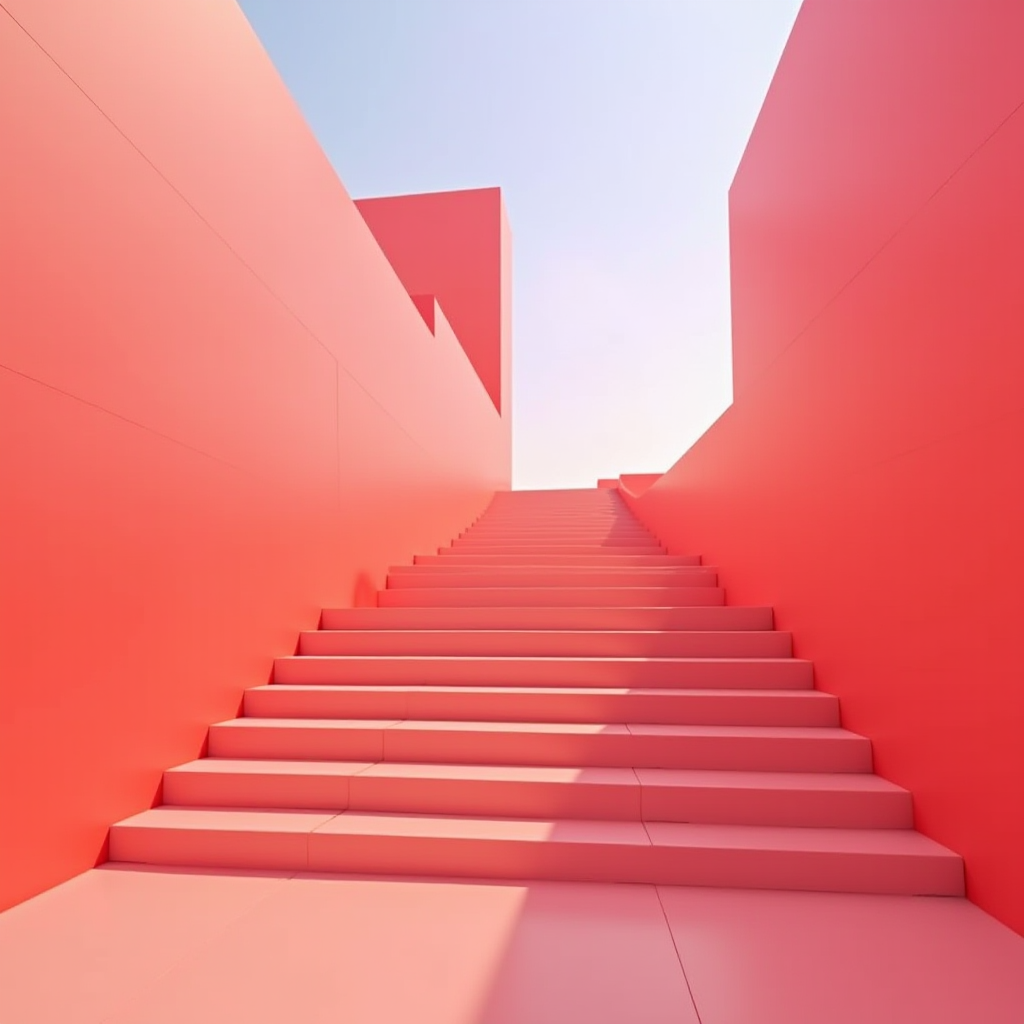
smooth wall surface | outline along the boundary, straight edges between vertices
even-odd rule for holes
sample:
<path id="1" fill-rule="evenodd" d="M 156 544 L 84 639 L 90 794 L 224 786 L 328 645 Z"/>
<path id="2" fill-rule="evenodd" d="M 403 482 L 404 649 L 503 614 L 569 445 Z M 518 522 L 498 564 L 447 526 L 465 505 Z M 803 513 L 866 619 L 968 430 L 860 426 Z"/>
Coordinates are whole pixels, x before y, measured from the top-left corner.
<path id="1" fill-rule="evenodd" d="M 1024 660 L 1020 645 L 1024 606 L 1024 226 L 1024 4 L 969 0 L 806 0 L 730 192 L 736 402 L 660 481 L 630 503 L 674 551 L 698 552 L 720 568 L 731 603 L 772 603 L 779 628 L 794 630 L 797 655 L 814 659 L 818 686 L 841 697 L 844 725 L 873 739 L 877 772 L 913 790 L 917 827 L 965 856 L 969 897 L 1024 934 L 1024 743 Z"/>
<path id="2" fill-rule="evenodd" d="M 293 652 L 298 630 L 315 626 L 322 606 L 373 603 L 387 566 L 448 542 L 509 482 L 509 433 L 454 335 L 433 337 L 322 153 L 238 8 L 227 0 L 178 0 L 168 3 L 1 0 L 0 5 L 0 686 L 0 909 L 24 899 L 101 860 L 107 825 L 155 801 L 161 768 L 196 757 L 208 723 L 235 715 L 243 688 L 265 682 L 274 656 Z"/>

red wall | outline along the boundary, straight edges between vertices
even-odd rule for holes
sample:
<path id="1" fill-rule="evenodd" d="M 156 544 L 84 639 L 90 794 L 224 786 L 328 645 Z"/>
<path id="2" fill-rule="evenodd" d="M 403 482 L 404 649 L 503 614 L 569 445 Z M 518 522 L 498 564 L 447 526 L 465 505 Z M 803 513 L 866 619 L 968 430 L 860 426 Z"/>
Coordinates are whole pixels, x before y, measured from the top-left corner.
<path id="1" fill-rule="evenodd" d="M 432 336 L 317 144 L 240 11 L 227 0 L 142 4 L 134 0 L 5 0 L 0 12 L 0 73 L 9 102 L 0 104 L 0 776 L 0 909 L 86 869 L 101 856 L 107 825 L 154 802 L 162 767 L 195 757 L 208 723 L 235 715 L 243 688 L 265 682 L 274 656 L 293 652 L 298 630 L 315 626 L 322 606 L 372 602 L 388 565 L 447 542 L 509 481 L 509 432 L 452 333 Z M 489 315 L 503 317 L 498 294 Z M 496 261 L 504 239 L 492 235 Z"/>
<path id="2" fill-rule="evenodd" d="M 508 224 L 499 188 L 356 200 L 356 204 L 410 295 L 434 295 L 498 411 L 510 409 L 510 250 L 507 244 Z"/>
<path id="3" fill-rule="evenodd" d="M 697 551 L 721 567 L 731 603 L 774 603 L 778 627 L 795 630 L 798 655 L 814 659 L 819 687 L 841 696 L 845 726 L 872 737 L 878 772 L 913 790 L 918 828 L 965 855 L 969 897 L 1018 931 L 1024 933 L 1024 656 L 1024 184 L 1024 5 L 1006 0 L 805 0 L 730 193 L 736 402 L 660 481 L 630 503 L 674 551 Z"/>

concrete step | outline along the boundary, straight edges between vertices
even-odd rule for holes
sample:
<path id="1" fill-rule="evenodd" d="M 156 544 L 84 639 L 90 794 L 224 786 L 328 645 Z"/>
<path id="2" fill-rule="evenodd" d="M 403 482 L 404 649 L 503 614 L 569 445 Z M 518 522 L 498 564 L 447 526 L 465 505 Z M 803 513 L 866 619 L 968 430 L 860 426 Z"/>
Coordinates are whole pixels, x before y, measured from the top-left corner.
<path id="1" fill-rule="evenodd" d="M 565 723 L 238 718 L 209 727 L 208 755 L 236 759 L 330 760 L 591 767 L 666 768 L 710 770 L 790 772 L 871 772 L 870 741 L 840 728 L 733 726 L 689 726 L 658 723 L 629 725 Z"/>
<path id="2" fill-rule="evenodd" d="M 656 822 L 553 820 L 378 814 L 352 811 L 335 815 L 317 811 L 257 811 L 164 807 L 144 812 L 114 826 L 110 834 L 111 861 L 208 867 L 516 879 L 549 879 L 951 896 L 963 895 L 963 867 L 961 858 L 914 831 L 898 829 L 827 829 Z"/>
<path id="3" fill-rule="evenodd" d="M 529 586 L 481 587 L 454 586 L 426 588 L 387 589 L 377 593 L 378 607 L 428 607 L 432 606 L 467 607 L 489 606 L 494 607 L 536 606 L 543 607 L 671 607 L 723 605 L 726 599 L 723 588 L 706 585 L 690 586 L 675 585 L 638 587 L 533 587 Z"/>
<path id="4" fill-rule="evenodd" d="M 661 568 L 689 566 L 700 566 L 700 555 L 611 555 L 607 554 L 589 555 L 489 555 L 485 554 L 463 555 L 449 553 L 441 555 L 416 555 L 412 567 L 393 567 L 390 571 L 412 571 L 420 565 L 451 569 L 460 567 L 471 568 L 482 566 L 520 566 L 524 567 L 543 566 L 607 568 L 647 566 Z"/>
<path id="5" fill-rule="evenodd" d="M 483 630 L 320 630 L 301 632 L 298 645 L 299 655 L 457 656 L 462 657 L 586 657 L 634 658 L 663 657 L 789 658 L 792 653 L 792 636 L 786 632 L 759 630 L 738 632 L 721 630 L 652 632 Z"/>
<path id="6" fill-rule="evenodd" d="M 840 725 L 838 698 L 812 689 L 768 690 L 714 690 L 653 688 L 571 687 L 378 686 L 284 685 L 273 684 L 245 690 L 242 709 L 246 717 L 336 719 L 491 721 L 605 724 L 642 723 L 827 727 Z"/>
<path id="7" fill-rule="evenodd" d="M 826 774 L 569 767 L 240 760 L 205 758 L 165 771 L 163 778 L 164 803 L 174 806 L 344 810 L 460 816 L 629 820 L 854 828 L 912 828 L 912 802 L 908 791 L 870 774 Z"/>
<path id="8" fill-rule="evenodd" d="M 507 608 L 498 607 L 350 608 L 324 610 L 321 619 L 322 628 L 330 630 L 408 629 L 561 631 L 566 630 L 601 631 L 772 630 L 774 613 L 767 607 L 719 606 L 684 607 L 562 607 L 548 608 L 523 606 Z"/>
<path id="9" fill-rule="evenodd" d="M 811 662 L 792 658 L 582 658 L 578 657 L 324 656 L 302 656 L 276 658 L 273 677 L 275 684 L 367 684 L 504 686 L 665 687 L 675 689 L 810 689 L 813 685 L 813 670 Z"/>
<path id="10" fill-rule="evenodd" d="M 431 567 L 422 567 L 405 572 L 389 573 L 386 584 L 388 589 L 472 587 L 476 588 L 543 587 L 568 588 L 619 588 L 718 586 L 718 572 L 712 567 L 594 569 L 590 568 L 493 568 L 453 571 L 438 570 Z"/>

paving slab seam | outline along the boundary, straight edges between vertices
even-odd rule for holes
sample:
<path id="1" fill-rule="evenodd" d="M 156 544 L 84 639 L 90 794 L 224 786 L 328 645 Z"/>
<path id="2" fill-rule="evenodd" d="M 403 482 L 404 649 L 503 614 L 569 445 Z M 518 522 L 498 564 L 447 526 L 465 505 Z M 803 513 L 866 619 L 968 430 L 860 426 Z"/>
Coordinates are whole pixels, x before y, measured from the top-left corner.
<path id="1" fill-rule="evenodd" d="M 703 1024 L 703 1020 L 684 964 L 683 959 L 672 928 L 661 894 L 661 886 L 655 884 L 653 887 L 659 904 L 680 969 L 698 1024 Z"/>

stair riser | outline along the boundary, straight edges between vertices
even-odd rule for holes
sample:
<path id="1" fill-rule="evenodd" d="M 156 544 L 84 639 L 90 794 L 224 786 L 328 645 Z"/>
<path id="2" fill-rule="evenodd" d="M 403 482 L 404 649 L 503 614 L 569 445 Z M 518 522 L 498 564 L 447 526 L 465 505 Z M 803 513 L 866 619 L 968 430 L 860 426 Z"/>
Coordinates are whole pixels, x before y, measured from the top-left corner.
<path id="1" fill-rule="evenodd" d="M 649 532 L 637 519 L 621 515 L 592 514 L 569 514 L 560 518 L 556 516 L 485 516 L 466 527 L 462 533 L 481 529 L 536 530 L 576 527 L 596 529 L 612 529 L 630 532 Z"/>
<path id="2" fill-rule="evenodd" d="M 395 567 L 391 571 L 415 571 L 416 566 L 429 566 L 433 569 L 453 570 L 462 568 L 471 569 L 483 566 L 520 567 L 544 566 L 605 569 L 609 568 L 656 567 L 674 568 L 700 565 L 700 556 L 638 555 L 599 555 L 595 556 L 551 555 L 449 555 L 417 555 L 414 559 L 414 567 Z"/>
<path id="3" fill-rule="evenodd" d="M 224 728 L 216 725 L 209 729 L 208 753 L 211 757 L 255 760 L 340 761 L 365 761 L 373 763 L 383 760 L 384 748 L 383 729 L 378 727 L 335 729 L 290 728 L 285 726 L 257 730 Z"/>
<path id="4" fill-rule="evenodd" d="M 520 512 L 529 509 L 561 507 L 600 509 L 614 509 L 624 513 L 628 508 L 618 495 L 585 489 L 572 493 L 564 491 L 552 492 L 535 492 L 517 491 L 513 493 L 496 495 L 485 511 L 504 509 Z"/>
<path id="5" fill-rule="evenodd" d="M 545 555 L 578 555 L 589 556 L 620 555 L 667 555 L 667 550 L 658 545 L 642 546 L 637 545 L 623 546 L 595 544 L 522 543 L 518 544 L 480 544 L 468 545 L 461 543 L 453 543 L 451 547 L 437 549 L 440 557 L 468 555 L 503 555 L 522 556 Z"/>
<path id="6" fill-rule="evenodd" d="M 615 505 L 611 504 L 587 508 L 579 506 L 564 506 L 560 508 L 539 508 L 522 509 L 489 507 L 474 521 L 505 520 L 520 522 L 542 519 L 546 520 L 561 517 L 574 517 L 610 519 L 633 526 L 641 526 L 641 521 L 626 507 L 622 503 Z"/>
<path id="7" fill-rule="evenodd" d="M 471 524 L 470 527 L 487 523 L 511 525 L 515 527 L 580 522 L 619 525 L 630 528 L 644 528 L 640 520 L 621 507 L 588 508 L 575 508 L 518 510 L 489 510 Z"/>
<path id="8" fill-rule="evenodd" d="M 459 537 L 482 537 L 486 536 L 509 537 L 555 537 L 564 534 L 599 537 L 642 537 L 653 539 L 654 534 L 640 526 L 625 523 L 603 522 L 582 522 L 575 520 L 553 525 L 549 523 L 487 523 L 479 522 L 460 532 Z"/>
<path id="9" fill-rule="evenodd" d="M 764 788 L 750 789 L 728 789 L 724 787 L 684 788 L 642 786 L 641 794 L 641 820 L 650 821 L 802 827 L 884 829 L 907 829 L 913 826 L 912 800 L 908 792 L 830 792 Z"/>
<path id="10" fill-rule="evenodd" d="M 364 775 L 328 776 L 240 772 L 236 773 L 165 772 L 163 790 L 165 804 L 192 807 L 230 807 L 407 813 L 461 817 L 657 821 L 780 826 L 784 827 L 909 828 L 913 824 L 909 793 L 827 793 L 782 789 L 730 789 L 723 787 L 645 787 L 622 784 L 374 777 Z"/>
<path id="11" fill-rule="evenodd" d="M 790 772 L 871 772 L 870 742 L 859 738 L 787 740 L 753 738 L 640 736 L 625 734 L 570 735 L 446 732 L 395 729 L 384 731 L 384 760 L 411 763 L 509 764 L 562 767 L 617 767 Z"/>
<path id="12" fill-rule="evenodd" d="M 637 577 L 653 580 L 658 585 L 667 580 L 679 579 L 684 581 L 718 571 L 716 567 L 691 565 L 645 565 L 615 564 L 614 558 L 610 564 L 543 564 L 515 563 L 505 564 L 482 557 L 470 556 L 470 562 L 443 560 L 439 557 L 433 564 L 418 564 L 410 566 L 390 566 L 388 576 L 419 577 L 427 575 L 438 575 L 455 579 L 480 574 L 503 577 L 518 581 L 539 577 L 556 576 L 575 579 L 581 584 L 600 583 L 600 578 L 606 576 L 616 581 Z"/>
<path id="13" fill-rule="evenodd" d="M 163 800 L 165 805 L 188 807 L 211 807 L 297 809 L 343 811 L 349 807 L 349 778 L 345 776 L 319 776 L 315 774 L 304 775 L 242 772 L 236 774 L 216 773 L 205 774 L 168 771 L 163 774 Z"/>
<path id="14" fill-rule="evenodd" d="M 609 526 L 631 530 L 645 530 L 646 528 L 637 518 L 622 510 L 578 511 L 521 514 L 510 513 L 488 512 L 470 524 L 466 529 L 471 529 L 487 525 L 519 529 L 543 527 L 550 525 L 563 525 L 569 523 L 578 523 L 586 525 Z"/>
<path id="15" fill-rule="evenodd" d="M 620 549 L 627 553 L 634 549 L 662 550 L 657 541 L 649 535 L 623 536 L 616 535 L 572 533 L 560 534 L 541 533 L 534 536 L 529 534 L 477 536 L 455 538 L 451 543 L 452 548 L 462 553 L 501 547 L 516 549 L 555 546 L 568 546 Z"/>
<path id="16" fill-rule="evenodd" d="M 719 576 L 715 570 L 699 568 L 667 570 L 557 570 L 503 571 L 498 569 L 448 572 L 437 572 L 426 569 L 404 573 L 389 573 L 386 583 L 388 589 L 471 587 L 475 588 L 542 587 L 639 587 L 643 588 L 717 586 Z"/>
<path id="17" fill-rule="evenodd" d="M 547 766 L 554 767 L 619 767 L 792 772 L 871 772 L 870 743 L 859 738 L 830 738 L 788 739 L 749 737 L 691 737 L 639 736 L 626 733 L 556 734 L 433 729 L 296 727 L 280 726 L 257 728 L 210 727 L 209 756 L 244 759 L 379 761 L 414 763 Z"/>
<path id="18" fill-rule="evenodd" d="M 639 785 L 592 785 L 568 792 L 569 787 L 555 783 L 507 783 L 488 781 L 373 778 L 359 777 L 324 780 L 294 775 L 266 776 L 188 773 L 165 773 L 164 788 L 166 804 L 197 807 L 247 807 L 251 808 L 351 810 L 480 816 L 625 820 L 640 821 L 641 805 Z M 332 786 L 317 785 L 326 781 Z"/>
<path id="19" fill-rule="evenodd" d="M 587 536 L 599 539 L 621 536 L 633 538 L 640 537 L 646 538 L 649 543 L 658 543 L 654 534 L 640 527 L 612 523 L 584 522 L 577 519 L 567 519 L 561 523 L 522 523 L 512 524 L 478 523 L 454 536 L 463 539 L 488 536 L 519 537 L 530 539 L 566 536 Z"/>
<path id="20" fill-rule="evenodd" d="M 375 655 L 385 656 L 540 657 L 608 657 L 789 658 L 792 652 L 791 635 L 785 632 L 755 631 L 740 633 L 722 631 L 651 634 L 632 633 L 522 632 L 489 633 L 483 631 L 447 632 L 311 631 L 300 634 L 298 649 L 300 655 L 342 656 Z"/>
<path id="21" fill-rule="evenodd" d="M 621 503 L 609 503 L 589 508 L 534 510 L 503 508 L 496 506 L 489 506 L 478 518 L 502 517 L 520 519 L 525 517 L 571 515 L 602 516 L 609 516 L 632 522 L 639 522 L 636 516 Z"/>
<path id="22" fill-rule="evenodd" d="M 368 692 L 282 686 L 248 690 L 243 698 L 246 717 L 324 719 L 388 719 L 434 721 L 489 721 L 600 724 L 608 723 L 812 727 L 834 727 L 839 725 L 838 699 L 811 691 L 734 695 L 697 694 L 681 696 L 638 693 L 612 693 L 605 695 L 554 693 L 546 695 L 533 692 L 486 694 L 471 692 L 394 689 Z"/>
<path id="23" fill-rule="evenodd" d="M 682 849 L 620 844 L 539 843 L 494 840 L 228 831 L 217 832 L 191 829 L 125 828 L 114 826 L 109 837 L 111 861 L 180 866 L 507 879 L 589 881 L 890 894 L 962 896 L 963 872 L 961 863 L 951 858 L 721 849 Z"/>
<path id="24" fill-rule="evenodd" d="M 807 689 L 813 686 L 812 663 L 795 659 L 716 659 L 679 661 L 657 660 L 620 661 L 596 659 L 588 662 L 570 658 L 521 661 L 514 659 L 438 659 L 340 658 L 307 656 L 275 659 L 274 682 L 283 684 L 380 685 L 562 686 L 663 687 L 678 689 Z"/>
<path id="25" fill-rule="evenodd" d="M 639 520 L 620 509 L 587 510 L 583 509 L 564 509 L 560 510 L 536 510 L 529 512 L 490 512 L 463 527 L 464 530 L 482 527 L 517 529 L 531 529 L 579 525 L 591 527 L 611 527 L 630 530 L 647 530 Z"/>
<path id="26" fill-rule="evenodd" d="M 521 504 L 545 501 L 572 501 L 596 503 L 618 503 L 618 507 L 625 507 L 617 494 L 588 486 L 588 487 L 568 487 L 548 489 L 537 488 L 502 491 L 495 492 L 487 508 L 493 508 L 503 504 L 517 507 Z"/>
<path id="27" fill-rule="evenodd" d="M 963 879 L 960 865 L 948 859 L 717 849 L 670 849 L 619 844 L 593 844 L 580 848 L 580 844 L 549 842 L 544 844 L 480 839 L 428 839 L 385 836 L 338 836 L 314 834 L 310 837 L 309 864 L 310 870 L 361 873 L 424 874 L 453 877 L 619 882 L 700 886 L 926 895 L 963 895 Z"/>
<path id="28" fill-rule="evenodd" d="M 771 608 L 711 606 L 683 608 L 532 608 L 528 607 L 508 608 L 371 608 L 324 610 L 320 626 L 326 630 L 416 629 L 475 630 L 524 630 L 543 631 L 576 630 L 590 631 L 669 630 L 772 630 L 773 614 Z"/>
<path id="29" fill-rule="evenodd" d="M 404 590 L 386 590 L 378 593 L 378 607 L 514 607 L 523 606 L 546 607 L 689 607 L 723 605 L 725 600 L 724 590 L 717 587 L 576 588 L 524 587 L 507 588 L 478 588 L 460 587 L 416 588 Z"/>
<path id="30" fill-rule="evenodd" d="M 602 502 L 589 508 L 575 508 L 568 514 L 591 515 L 614 515 L 637 522 L 639 521 L 630 509 L 622 502 Z M 533 515 L 561 515 L 566 514 L 565 510 L 550 509 L 546 512 L 541 509 L 534 508 L 527 511 L 525 506 L 517 509 L 513 506 L 488 505 L 478 517 L 505 515 L 510 516 Z"/>
<path id="31" fill-rule="evenodd" d="M 520 509 L 489 509 L 472 522 L 476 524 L 483 522 L 499 522 L 515 524 L 578 521 L 594 521 L 619 523 L 635 527 L 642 525 L 638 519 L 621 506 L 607 506 L 592 508 L 575 507 Z"/>
<path id="32" fill-rule="evenodd" d="M 566 515 L 559 517 L 489 517 L 477 521 L 462 531 L 460 535 L 480 530 L 492 530 L 516 532 L 523 531 L 535 532 L 553 530 L 575 529 L 623 531 L 650 534 L 648 530 L 635 521 L 629 521 L 613 516 L 598 516 Z"/>

